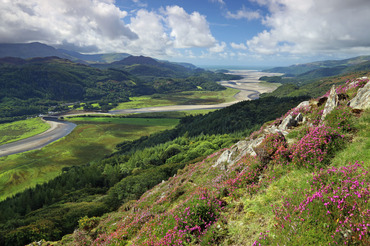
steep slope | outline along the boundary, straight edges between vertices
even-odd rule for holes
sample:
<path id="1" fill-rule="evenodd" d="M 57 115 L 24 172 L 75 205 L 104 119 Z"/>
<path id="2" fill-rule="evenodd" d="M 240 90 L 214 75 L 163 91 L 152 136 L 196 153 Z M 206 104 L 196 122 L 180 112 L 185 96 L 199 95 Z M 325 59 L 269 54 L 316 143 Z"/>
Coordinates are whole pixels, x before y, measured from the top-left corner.
<path id="1" fill-rule="evenodd" d="M 326 245 L 335 244 L 368 245 L 370 241 L 370 206 L 368 202 L 370 198 L 370 165 L 369 160 L 370 84 L 368 78 L 349 81 L 344 85 L 334 88 L 321 98 L 303 102 L 273 122 L 267 123 L 258 131 L 229 148 L 213 153 L 203 160 L 187 166 L 167 181 L 163 182 L 147 192 L 138 201 L 130 201 L 122 205 L 118 212 L 111 213 L 101 218 L 85 217 L 80 219 L 78 228 L 73 235 L 66 236 L 54 245 L 214 245 L 277 245 L 289 243 L 291 245 Z M 117 195 L 124 191 L 123 183 L 120 189 L 116 189 Z"/>

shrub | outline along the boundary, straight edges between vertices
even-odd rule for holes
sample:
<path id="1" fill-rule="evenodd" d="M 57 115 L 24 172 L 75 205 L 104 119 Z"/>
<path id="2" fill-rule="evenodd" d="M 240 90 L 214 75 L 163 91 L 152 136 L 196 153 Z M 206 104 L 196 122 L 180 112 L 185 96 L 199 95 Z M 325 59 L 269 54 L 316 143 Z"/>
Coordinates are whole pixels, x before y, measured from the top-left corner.
<path id="1" fill-rule="evenodd" d="M 280 206 L 274 208 L 276 224 L 274 230 L 258 240 L 255 244 L 272 245 L 285 244 L 288 242 L 298 245 L 331 245 L 329 244 L 369 245 L 370 241 L 370 208 L 369 204 L 370 194 L 370 183 L 366 180 L 368 173 L 356 162 L 355 164 L 339 168 L 331 168 L 325 171 L 323 169 L 314 175 L 310 182 L 311 189 L 295 193 L 295 197 L 288 199 Z"/>
<path id="2" fill-rule="evenodd" d="M 338 149 L 341 149 L 344 143 L 343 136 L 336 131 L 329 127 L 322 125 L 323 126 L 314 127 L 310 129 L 307 135 L 300 139 L 297 143 L 293 144 L 290 150 L 291 154 L 290 155 L 291 163 L 297 166 L 310 167 L 314 167 L 316 168 L 327 164 L 329 160 Z"/>

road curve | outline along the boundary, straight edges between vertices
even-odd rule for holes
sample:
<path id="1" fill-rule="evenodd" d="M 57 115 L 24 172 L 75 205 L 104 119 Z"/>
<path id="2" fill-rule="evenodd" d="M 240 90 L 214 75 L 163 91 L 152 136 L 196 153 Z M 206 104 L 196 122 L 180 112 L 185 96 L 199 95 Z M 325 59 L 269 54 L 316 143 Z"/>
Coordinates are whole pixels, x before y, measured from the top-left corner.
<path id="1" fill-rule="evenodd" d="M 220 84 L 226 87 L 234 88 L 241 91 L 235 95 L 234 94 L 235 101 L 227 103 L 212 105 L 179 105 L 131 109 L 115 110 L 109 111 L 108 115 L 143 113 L 157 112 L 178 111 L 191 110 L 212 109 L 218 109 L 223 108 L 244 100 L 253 100 L 258 98 L 260 93 L 270 92 L 276 89 L 278 86 L 268 86 L 260 83 L 259 78 L 266 75 L 268 76 L 281 75 L 279 74 L 267 73 L 251 70 L 239 70 L 235 71 L 231 71 L 230 74 L 242 75 L 243 79 L 239 80 L 222 81 Z M 69 122 L 55 120 L 46 120 L 52 127 L 45 132 L 26 139 L 3 145 L 0 146 L 0 157 L 41 148 L 69 134 L 76 126 L 76 124 Z M 69 116 L 73 116 L 73 114 L 66 114 L 65 117 Z M 84 114 L 98 114 L 100 113 L 86 113 Z"/>
<path id="2" fill-rule="evenodd" d="M 0 145 L 0 157 L 14 154 L 21 153 L 27 151 L 41 148 L 69 134 L 77 126 L 74 123 L 55 120 L 47 120 L 46 122 L 50 124 L 51 127 L 46 131 L 42 133 L 25 139 L 10 143 L 2 145 Z"/>

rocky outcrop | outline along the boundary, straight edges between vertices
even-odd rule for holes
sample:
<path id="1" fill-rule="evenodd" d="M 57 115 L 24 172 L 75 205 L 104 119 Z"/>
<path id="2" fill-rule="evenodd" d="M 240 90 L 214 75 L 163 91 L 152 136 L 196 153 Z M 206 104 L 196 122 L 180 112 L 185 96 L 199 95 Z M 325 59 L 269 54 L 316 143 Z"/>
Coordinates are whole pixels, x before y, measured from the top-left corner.
<path id="1" fill-rule="evenodd" d="M 328 114 L 336 107 L 337 107 L 338 103 L 338 96 L 336 92 L 335 86 L 333 85 L 330 91 L 330 93 L 325 104 L 323 112 L 321 119 L 322 122 Z"/>
<path id="2" fill-rule="evenodd" d="M 224 151 L 220 156 L 212 167 L 216 168 L 216 167 L 221 169 L 222 170 L 227 170 L 229 166 L 231 166 L 241 160 L 241 158 L 247 154 L 252 155 L 250 156 L 255 156 L 258 154 L 254 151 L 256 147 L 261 144 L 261 143 L 265 137 L 264 133 L 263 135 L 256 139 L 244 140 L 238 142 L 229 149 Z"/>
<path id="3" fill-rule="evenodd" d="M 213 166 L 215 168 L 219 168 L 222 170 L 226 170 L 231 166 L 239 161 L 246 155 L 257 156 L 256 150 L 268 134 L 282 134 L 282 136 L 289 134 L 290 129 L 296 127 L 301 124 L 307 122 L 305 118 L 301 112 L 304 112 L 311 107 L 309 101 L 304 101 L 291 111 L 286 117 L 282 119 L 279 125 L 272 124 L 263 128 L 259 134 L 259 137 L 254 139 L 248 139 L 240 141 L 222 153 Z M 363 88 L 359 89 L 357 95 L 348 104 L 353 108 L 362 110 L 370 107 L 370 83 L 367 83 Z M 335 85 L 331 89 L 328 97 L 324 97 L 320 99 L 325 105 L 321 119 L 321 123 L 331 111 L 338 106 L 339 100 Z M 302 107 L 305 110 L 301 111 Z"/>
<path id="4" fill-rule="evenodd" d="M 367 83 L 363 88 L 359 89 L 356 96 L 349 102 L 349 106 L 355 109 L 363 110 L 367 108 L 370 108 L 370 84 L 368 81 Z"/>
<path id="5" fill-rule="evenodd" d="M 226 170 L 227 169 L 227 165 L 230 163 L 231 159 L 232 152 L 229 150 L 225 150 L 220 156 L 212 167 L 218 167 L 222 170 Z"/>

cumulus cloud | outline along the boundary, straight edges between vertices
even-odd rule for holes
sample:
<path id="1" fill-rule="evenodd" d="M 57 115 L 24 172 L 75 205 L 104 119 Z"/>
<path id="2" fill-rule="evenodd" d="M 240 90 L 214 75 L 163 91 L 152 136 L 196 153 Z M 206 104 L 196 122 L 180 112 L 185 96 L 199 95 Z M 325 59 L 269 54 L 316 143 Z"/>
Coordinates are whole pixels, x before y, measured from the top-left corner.
<path id="1" fill-rule="evenodd" d="M 214 3 L 218 3 L 222 5 L 225 5 L 225 2 L 222 0 L 209 0 L 209 1 Z"/>
<path id="2" fill-rule="evenodd" d="M 320 53 L 331 52 L 335 51 L 340 52 L 350 52 L 355 50 L 364 52 L 370 50 L 370 33 L 368 29 L 370 21 L 370 16 L 368 12 L 370 8 L 370 2 L 367 0 L 308 0 L 252 0 L 260 5 L 268 8 L 270 14 L 263 18 L 262 23 L 269 28 L 247 41 L 248 48 L 252 51 L 262 54 L 270 54 L 285 53 L 302 54 L 315 52 Z"/>
<path id="3" fill-rule="evenodd" d="M 173 52 L 171 48 L 173 44 L 169 37 L 166 33 L 163 24 L 163 17 L 155 12 L 150 12 L 146 10 L 142 9 L 136 13 L 136 16 L 131 18 L 131 22 L 129 25 L 130 29 L 134 31 L 138 35 L 138 39 L 133 42 L 129 42 L 126 48 L 130 53 L 135 54 L 149 55 L 160 56 L 165 54 L 169 54 Z"/>
<path id="4" fill-rule="evenodd" d="M 121 10 L 114 5 L 114 1 L 110 0 L 81 0 L 77 1 L 67 0 L 55 0 L 51 1 L 45 0 L 27 0 L 29 1 L 15 0 L 10 1 L 6 0 L 0 2 L 0 42 L 17 42 L 38 41 L 53 44 L 59 44 L 64 42 L 71 43 L 81 47 L 88 46 L 104 47 L 113 44 L 109 41 L 128 40 L 133 40 L 139 38 L 122 20 L 128 13 Z"/>
<path id="5" fill-rule="evenodd" d="M 242 43 L 239 44 L 232 42 L 231 41 L 230 46 L 234 49 L 247 50 L 247 49 L 246 45 Z"/>
<path id="6" fill-rule="evenodd" d="M 206 17 L 197 12 L 189 13 L 179 6 L 168 6 L 162 9 L 149 11 L 145 9 L 139 9 L 131 13 L 129 18 L 128 13 L 119 9 L 115 4 L 115 0 L 81 0 L 77 1 L 71 0 L 0 0 L 0 43 L 31 42 L 36 41 L 64 48 L 71 48 L 78 51 L 87 52 L 125 52 L 138 55 L 159 56 L 176 56 L 180 54 L 176 49 L 199 47 L 212 48 L 217 42 L 211 33 Z M 137 0 L 132 1 L 139 5 L 143 2 Z"/>
<path id="7" fill-rule="evenodd" d="M 206 17 L 202 15 L 198 12 L 194 12 L 190 14 L 186 13 L 184 9 L 178 6 L 167 6 L 165 12 L 166 16 L 167 16 L 166 20 L 171 31 L 170 35 L 174 40 L 174 44 L 175 48 L 205 47 L 210 47 L 214 45 L 216 41 L 212 35 Z"/>
<path id="8" fill-rule="evenodd" d="M 246 9 L 243 5 L 243 8 L 239 10 L 234 13 L 227 11 L 226 16 L 227 18 L 234 19 L 245 19 L 249 20 L 260 19 L 261 17 L 260 13 L 258 11 L 254 11 Z"/>
<path id="9" fill-rule="evenodd" d="M 213 46 L 214 47 L 209 48 L 209 51 L 212 53 L 219 53 L 224 51 L 226 47 L 227 46 L 225 42 L 220 42 L 222 43 L 218 43 Z"/>

